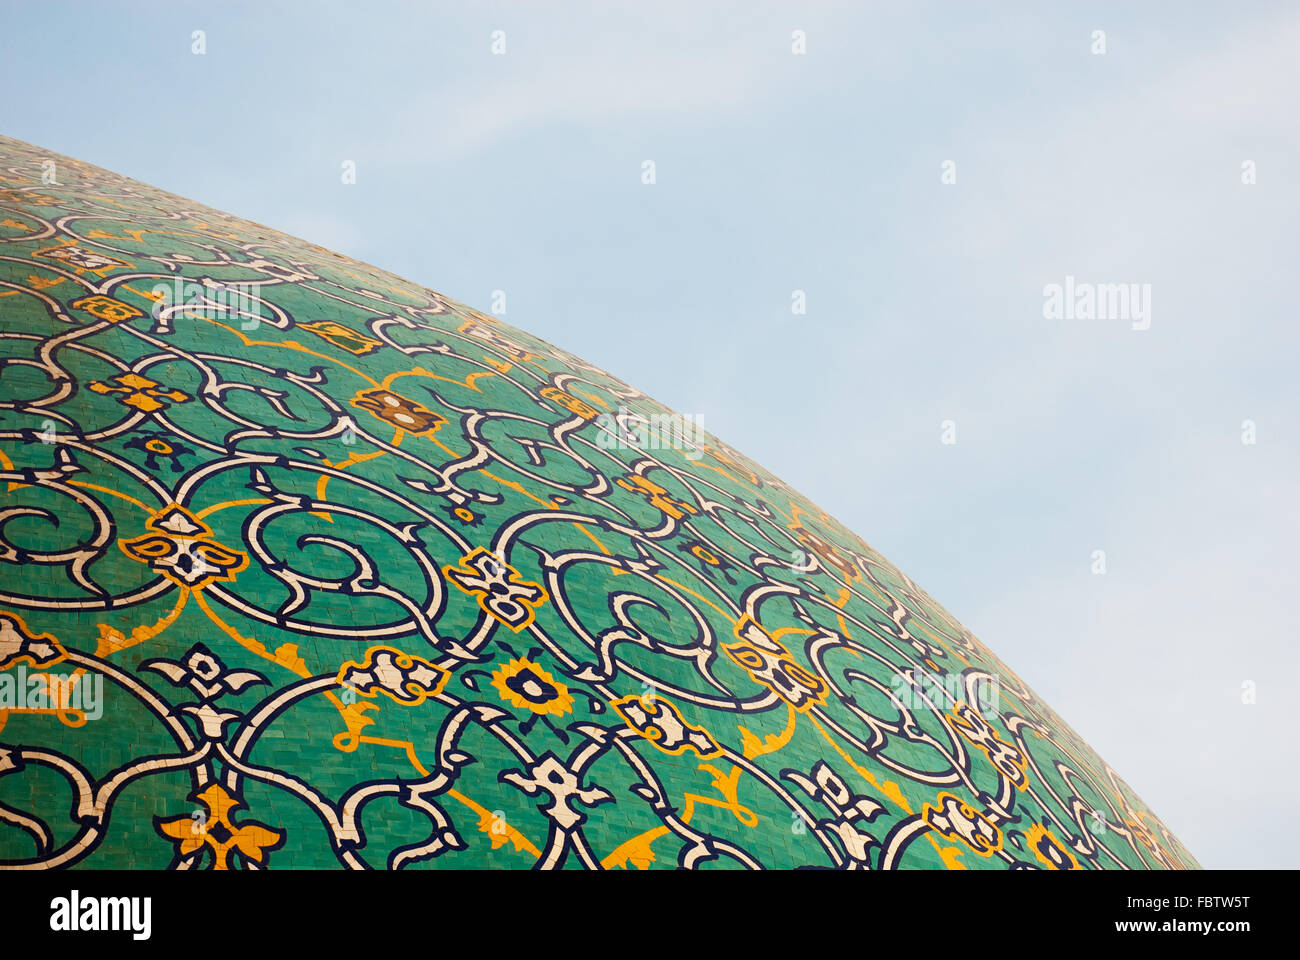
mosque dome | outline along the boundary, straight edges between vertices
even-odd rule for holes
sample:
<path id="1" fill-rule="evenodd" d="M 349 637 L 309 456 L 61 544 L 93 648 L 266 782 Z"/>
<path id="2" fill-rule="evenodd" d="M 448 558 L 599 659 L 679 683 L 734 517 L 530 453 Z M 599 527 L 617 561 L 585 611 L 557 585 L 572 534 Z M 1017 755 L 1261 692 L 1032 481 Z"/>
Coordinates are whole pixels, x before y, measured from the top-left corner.
<path id="1" fill-rule="evenodd" d="M 287 235 L 18 141 L 0 137 L 0 868 L 790 868 L 1069 869 L 1197 867 L 1196 861 L 1120 777 L 1007 667 L 919 587 L 842 524 L 694 422 L 566 351 L 409 281 Z"/>

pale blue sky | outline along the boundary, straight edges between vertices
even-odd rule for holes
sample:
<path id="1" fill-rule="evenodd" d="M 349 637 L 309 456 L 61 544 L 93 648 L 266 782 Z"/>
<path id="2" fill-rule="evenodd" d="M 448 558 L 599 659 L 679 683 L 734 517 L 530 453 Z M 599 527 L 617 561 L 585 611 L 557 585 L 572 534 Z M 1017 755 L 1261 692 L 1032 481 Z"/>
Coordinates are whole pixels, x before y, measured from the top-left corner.
<path id="1" fill-rule="evenodd" d="M 1296 866 L 1300 847 L 1293 823 L 1300 781 L 1289 685 L 1298 670 L 1297 333 L 1293 275 L 1300 258 L 1300 12 L 1294 5 L 970 4 L 587 4 L 57 3 L 0 3 L 0 132 L 88 161 L 353 255 L 484 309 L 502 288 L 509 321 L 584 357 L 687 414 L 803 491 L 902 567 L 1016 669 L 1124 776 L 1206 866 Z M 1044 320 L 1043 285 L 1079 281 L 1152 284 L 1151 329 L 1135 332 L 1126 320 Z M 808 316 L 790 314 L 791 290 L 807 291 Z M 807 31 L 807 55 L 791 55 L 792 30 Z M 340 184 L 342 161 L 357 161 L 357 184 Z M 1257 422 L 1258 443 L 1241 444 L 1242 420 Z M 957 444 L 940 444 L 941 421 L 956 422 Z M 492 30 L 506 31 L 506 55 L 491 54 Z M 190 53 L 194 29 L 206 30 L 206 55 Z M 657 184 L 640 183 L 645 159 L 657 163 Z M 1241 704 L 1242 682 L 1257 683 L 1257 703 Z M 1106 31 L 1106 54 L 1091 53 L 1093 30 Z M 1090 572 L 1096 549 L 1106 550 L 1107 574 Z M 957 183 L 940 183 L 945 160 L 956 162 Z M 1240 182 L 1245 160 L 1256 163 L 1257 184 Z"/>

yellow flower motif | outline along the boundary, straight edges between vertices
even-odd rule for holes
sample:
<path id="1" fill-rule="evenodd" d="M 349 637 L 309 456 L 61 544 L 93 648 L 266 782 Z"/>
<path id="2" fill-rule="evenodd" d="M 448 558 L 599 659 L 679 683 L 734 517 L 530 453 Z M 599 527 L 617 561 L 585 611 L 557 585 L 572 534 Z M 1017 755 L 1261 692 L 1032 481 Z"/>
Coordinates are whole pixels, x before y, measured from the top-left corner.
<path id="1" fill-rule="evenodd" d="M 9 189 L 0 190 L 0 202 L 11 204 L 26 204 L 36 206 L 46 206 L 56 204 L 58 200 L 47 195 L 27 192 L 23 190 Z"/>
<path id="2" fill-rule="evenodd" d="M 100 295 L 81 298 L 71 303 L 71 308 L 84 310 L 99 319 L 115 323 L 144 316 L 143 312 L 131 305 L 111 297 Z"/>
<path id="3" fill-rule="evenodd" d="M 312 322 L 299 322 L 297 326 L 318 336 L 337 347 L 355 355 L 362 356 L 373 352 L 383 346 L 383 342 L 359 333 L 336 321 L 325 320 Z"/>
<path id="4" fill-rule="evenodd" d="M 248 556 L 241 551 L 226 547 L 212 539 L 212 530 L 186 508 L 173 504 L 149 518 L 145 526 L 150 532 L 135 538 L 118 540 L 120 548 L 133 559 L 146 564 L 178 586 L 199 589 L 214 581 L 233 581 L 236 574 L 248 566 Z"/>
<path id="5" fill-rule="evenodd" d="M 337 678 L 339 684 L 353 689 L 362 696 L 373 697 L 382 692 L 397 703 L 417 707 L 427 699 L 441 693 L 450 675 L 447 671 L 432 664 L 425 659 L 389 646 L 376 646 L 367 649 L 363 662 L 347 661 L 340 668 Z"/>
<path id="6" fill-rule="evenodd" d="M 787 649 L 746 613 L 733 629 L 739 641 L 720 645 L 723 652 L 750 675 L 753 680 L 767 687 L 800 712 L 805 712 L 826 702 L 828 686 L 821 678 L 798 664 Z"/>
<path id="7" fill-rule="evenodd" d="M 713 737 L 702 727 L 689 723 L 674 704 L 660 696 L 644 697 L 633 694 L 611 701 L 611 705 L 633 730 L 663 751 L 672 755 L 681 755 L 690 749 L 702 760 L 722 756 L 723 752 Z"/>
<path id="8" fill-rule="evenodd" d="M 32 252 L 32 256 L 57 260 L 74 270 L 79 275 L 87 271 L 92 272 L 101 277 L 115 269 L 122 268 L 130 268 L 130 264 L 124 261 L 69 242 L 62 242 L 53 246 Z"/>
<path id="9" fill-rule="evenodd" d="M 523 346 L 498 331 L 475 321 L 479 320 L 498 327 L 500 322 L 479 312 L 470 310 L 475 319 L 466 322 L 458 328 L 458 332 L 468 335 L 494 348 L 516 362 L 520 363 L 535 359 L 539 359 L 539 355 L 530 352 Z"/>
<path id="10" fill-rule="evenodd" d="M 641 496 L 649 503 L 670 517 L 679 520 L 690 514 L 698 513 L 696 508 L 682 500 L 671 496 L 667 488 L 639 474 L 629 474 L 614 481 L 623 489 Z"/>
<path id="11" fill-rule="evenodd" d="M 515 569 L 484 548 L 480 547 L 461 558 L 460 566 L 448 565 L 442 568 L 444 574 L 451 583 L 464 592 L 476 597 L 481 608 L 517 633 L 533 623 L 538 608 L 548 600 L 548 594 L 540 584 L 523 580 Z"/>
<path id="12" fill-rule="evenodd" d="M 112 386 L 110 382 L 95 381 L 90 384 L 89 389 L 94 392 L 105 395 L 115 395 L 118 402 L 132 406 L 144 412 L 152 412 L 162 409 L 168 405 L 167 401 L 178 403 L 190 401 L 191 397 L 179 390 L 164 390 L 162 385 L 156 381 L 134 373 L 112 377 L 119 386 Z"/>
<path id="13" fill-rule="evenodd" d="M 21 660 L 25 660 L 34 667 L 44 669 L 67 658 L 66 651 L 57 639 L 49 633 L 33 633 L 21 616 L 10 611 L 0 609 L 0 670 L 6 670 L 15 665 Z"/>
<path id="14" fill-rule="evenodd" d="M 207 810 L 206 817 L 182 816 L 166 821 L 156 817 L 155 825 L 159 832 L 176 840 L 179 856 L 186 857 L 199 851 L 206 845 L 212 849 L 214 870 L 229 870 L 228 858 L 232 849 L 254 863 L 263 864 L 269 851 L 279 848 L 285 835 L 256 822 L 235 826 L 230 819 L 231 812 L 243 803 L 230 796 L 220 784 L 214 783 L 193 797 L 203 803 Z"/>
<path id="15" fill-rule="evenodd" d="M 362 390 L 351 402 L 353 406 L 367 411 L 393 426 L 412 434 L 430 436 L 435 433 L 448 422 L 446 418 L 403 396 L 382 388 Z"/>
<path id="16" fill-rule="evenodd" d="M 927 803 L 922 806 L 922 820 L 937 833 L 950 840 L 959 840 L 981 857 L 988 857 L 1002 849 L 1003 839 L 1001 832 L 986 816 L 973 806 L 952 793 L 940 792 L 934 804 Z"/>
<path id="17" fill-rule="evenodd" d="M 1041 862 L 1049 869 L 1058 870 L 1082 870 L 1075 858 L 1048 829 L 1036 823 L 1026 832 L 1026 842 L 1037 858 Z"/>
<path id="18" fill-rule="evenodd" d="M 540 390 L 540 395 L 565 410 L 584 419 L 594 419 L 598 414 L 597 410 L 589 404 L 570 394 L 553 386 L 548 386 Z"/>
<path id="19" fill-rule="evenodd" d="M 558 716 L 572 711 L 574 699 L 566 687 L 536 663 L 524 658 L 517 658 L 495 670 L 491 683 L 505 701 L 516 707 L 530 710 L 537 715 L 548 714 Z"/>
<path id="20" fill-rule="evenodd" d="M 974 745 L 980 748 L 993 766 L 1019 790 L 1024 791 L 1028 786 L 1028 760 L 1015 746 L 1001 739 L 980 713 L 963 701 L 955 704 L 947 718 L 952 726 Z"/>

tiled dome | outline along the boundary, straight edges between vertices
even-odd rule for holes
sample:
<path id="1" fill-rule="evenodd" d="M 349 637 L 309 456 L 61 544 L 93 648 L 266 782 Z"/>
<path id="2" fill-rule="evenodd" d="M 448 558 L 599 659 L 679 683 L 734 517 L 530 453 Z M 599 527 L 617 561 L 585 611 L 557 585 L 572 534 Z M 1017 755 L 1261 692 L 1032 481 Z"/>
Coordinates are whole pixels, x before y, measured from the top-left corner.
<path id="1" fill-rule="evenodd" d="M 907 868 L 1089 869 L 1197 866 L 1190 855 L 1120 778 L 1016 676 L 915 584 L 832 517 L 693 423 L 569 353 L 410 282 L 302 241 L 15 140 L 0 144 L 0 867 Z"/>

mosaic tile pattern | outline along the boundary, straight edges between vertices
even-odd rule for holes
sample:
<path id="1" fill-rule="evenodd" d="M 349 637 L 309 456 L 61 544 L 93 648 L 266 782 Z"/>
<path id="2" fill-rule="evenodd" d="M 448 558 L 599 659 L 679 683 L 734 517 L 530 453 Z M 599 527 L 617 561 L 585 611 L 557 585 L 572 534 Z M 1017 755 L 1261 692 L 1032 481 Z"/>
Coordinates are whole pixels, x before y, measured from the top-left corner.
<path id="1" fill-rule="evenodd" d="M 70 159 L 0 137 L 0 868 L 935 868 L 1066 869 L 1196 867 L 1194 859 L 1116 774 L 978 640 L 868 545 L 757 465 L 609 374 L 504 323 L 378 269 Z"/>

